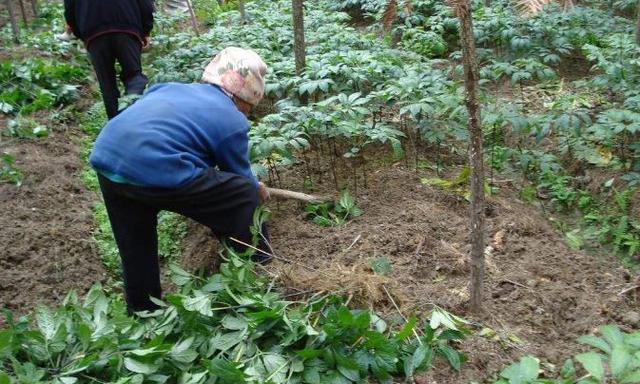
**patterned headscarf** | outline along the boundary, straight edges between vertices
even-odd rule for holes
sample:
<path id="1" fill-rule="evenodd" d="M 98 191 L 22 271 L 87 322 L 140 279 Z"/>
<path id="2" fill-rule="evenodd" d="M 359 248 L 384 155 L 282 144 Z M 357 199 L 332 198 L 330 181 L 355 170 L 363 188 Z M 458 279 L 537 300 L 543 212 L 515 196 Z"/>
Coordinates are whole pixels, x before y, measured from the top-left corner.
<path id="1" fill-rule="evenodd" d="M 220 86 L 225 92 L 253 105 L 257 105 L 263 97 L 265 85 L 265 78 L 267 70 L 267 66 L 258 54 L 254 51 L 235 47 L 228 47 L 220 52 L 206 67 L 202 77 L 202 81 L 208 83 Z"/>

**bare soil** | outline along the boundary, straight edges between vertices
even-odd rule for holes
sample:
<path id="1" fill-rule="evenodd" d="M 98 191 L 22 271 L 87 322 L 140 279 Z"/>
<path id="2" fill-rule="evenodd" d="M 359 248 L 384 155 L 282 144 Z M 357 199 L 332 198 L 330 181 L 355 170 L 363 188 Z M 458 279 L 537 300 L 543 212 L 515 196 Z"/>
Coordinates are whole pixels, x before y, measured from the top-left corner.
<path id="1" fill-rule="evenodd" d="M 93 219 L 92 204 L 99 198 L 84 186 L 81 179 L 83 168 L 79 142 L 82 136 L 76 127 L 63 131 L 54 131 L 47 138 L 28 140 L 14 140 L 2 142 L 6 138 L 0 138 L 0 152 L 7 152 L 14 156 L 17 166 L 25 176 L 22 187 L 0 182 L 0 305 L 22 315 L 40 303 L 50 305 L 58 304 L 70 290 L 76 290 L 81 295 L 94 284 L 106 280 L 105 272 L 92 237 Z M 5 127 L 7 122 L 0 119 L 0 127 Z"/>
<path id="2" fill-rule="evenodd" d="M 498 196 L 490 198 L 487 210 L 487 247 L 486 310 L 482 316 L 476 316 L 467 312 L 469 272 L 468 257 L 468 205 L 464 199 L 451 192 L 422 185 L 416 172 L 397 165 L 370 173 L 367 190 L 359 189 L 358 204 L 366 213 L 341 227 L 322 228 L 307 220 L 296 202 L 271 203 L 273 214 L 271 222 L 272 242 L 277 255 L 294 262 L 275 261 L 268 269 L 280 276 L 281 281 L 300 290 L 319 289 L 338 291 L 351 296 L 354 304 L 374 307 L 386 314 L 388 319 L 399 318 L 382 284 L 406 314 L 427 315 L 434 304 L 474 321 L 478 328 L 488 327 L 496 332 L 495 336 L 475 337 L 463 343 L 462 348 L 470 357 L 460 376 L 443 366 L 421 380 L 430 383 L 464 383 L 485 378 L 521 356 L 531 354 L 561 366 L 564 359 L 578 350 L 577 337 L 592 332 L 602 324 L 615 323 L 627 330 L 639 329 L 640 319 L 635 296 L 619 295 L 625 288 L 635 286 L 635 281 L 613 256 L 594 256 L 570 250 L 563 237 L 536 208 L 517 201 L 516 192 L 505 185 Z M 368 260 L 385 257 L 393 264 L 389 279 L 376 278 L 368 266 Z M 302 175 L 291 174 L 284 177 L 283 187 L 298 188 Z M 320 185 L 316 187 L 320 193 L 329 193 L 331 188 Z"/>

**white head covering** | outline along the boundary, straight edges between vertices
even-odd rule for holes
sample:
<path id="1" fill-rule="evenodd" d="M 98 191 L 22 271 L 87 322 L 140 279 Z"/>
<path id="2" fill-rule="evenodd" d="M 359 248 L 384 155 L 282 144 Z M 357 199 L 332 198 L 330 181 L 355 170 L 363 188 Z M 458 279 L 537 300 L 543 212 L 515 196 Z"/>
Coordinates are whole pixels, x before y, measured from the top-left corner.
<path id="1" fill-rule="evenodd" d="M 267 66 L 259 55 L 255 52 L 251 50 L 234 47 L 228 47 L 220 52 L 206 67 L 202 77 L 202 81 L 208 83 L 218 85 L 227 93 L 237 97 L 250 104 L 257 105 L 264 95 L 265 81 Z"/>

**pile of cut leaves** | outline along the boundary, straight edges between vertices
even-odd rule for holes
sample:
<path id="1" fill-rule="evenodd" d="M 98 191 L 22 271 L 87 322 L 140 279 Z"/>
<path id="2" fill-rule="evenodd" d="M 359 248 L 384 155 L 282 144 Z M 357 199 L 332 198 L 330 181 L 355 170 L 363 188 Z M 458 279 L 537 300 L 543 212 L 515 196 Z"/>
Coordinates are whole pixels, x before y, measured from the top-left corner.
<path id="1" fill-rule="evenodd" d="M 416 317 L 390 325 L 371 311 L 349 309 L 340 297 L 314 295 L 298 301 L 272 290 L 273 284 L 254 272 L 254 266 L 243 257 L 229 252 L 218 274 L 208 277 L 195 276 L 177 267 L 172 267 L 172 281 L 179 287 L 178 292 L 156 301 L 162 309 L 133 318 L 126 315 L 125 305 L 119 295 L 107 294 L 101 286 L 95 286 L 83 300 L 72 292 L 55 312 L 43 307 L 36 310 L 34 325 L 27 316 L 16 320 L 7 312 L 7 329 L 0 331 L 0 384 L 19 383 L 49 383 L 62 384 L 108 382 L 121 384 L 130 383 L 236 384 L 243 383 L 359 383 L 371 377 L 382 383 L 391 383 L 394 376 L 412 377 L 415 371 L 429 369 L 436 358 L 442 358 L 458 371 L 465 358 L 454 347 L 467 333 L 463 320 L 435 307 L 429 322 L 421 327 Z"/>

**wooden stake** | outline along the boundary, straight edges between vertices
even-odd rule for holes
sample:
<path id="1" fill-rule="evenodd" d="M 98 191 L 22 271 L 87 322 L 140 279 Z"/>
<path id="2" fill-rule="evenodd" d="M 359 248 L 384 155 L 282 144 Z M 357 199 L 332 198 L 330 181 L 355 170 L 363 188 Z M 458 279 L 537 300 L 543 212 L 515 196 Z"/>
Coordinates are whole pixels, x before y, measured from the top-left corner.
<path id="1" fill-rule="evenodd" d="M 186 3 L 188 7 L 192 24 L 195 34 L 199 37 L 200 35 L 197 24 L 197 21 L 195 13 L 192 5 L 191 0 L 186 0 Z"/>
<path id="2" fill-rule="evenodd" d="M 28 20 L 24 4 L 23 0 L 19 0 L 19 3 L 21 11 L 23 21 L 26 27 L 27 25 L 28 27 Z"/>
<path id="3" fill-rule="evenodd" d="M 243 25 L 247 23 L 247 19 L 246 14 L 244 0 L 239 0 L 238 3 L 239 10 L 241 17 L 241 22 Z"/>
<path id="4" fill-rule="evenodd" d="M 471 226 L 470 230 L 471 248 L 471 294 L 470 309 L 477 314 L 482 311 L 485 267 L 484 254 L 484 231 L 485 227 L 484 206 L 484 165 L 482 141 L 483 137 L 480 122 L 480 107 L 477 99 L 478 73 L 470 0 L 456 0 L 454 5 L 456 13 L 460 21 L 460 33 L 463 61 L 465 84 L 465 103 L 468 111 L 470 136 L 469 157 L 471 172 Z"/>
<path id="5" fill-rule="evenodd" d="M 12 6 L 10 0 L 5 0 L 6 7 L 8 11 L 10 19 L 12 31 L 13 32 L 14 42 L 19 45 L 19 31 L 16 19 L 16 16 Z"/>

